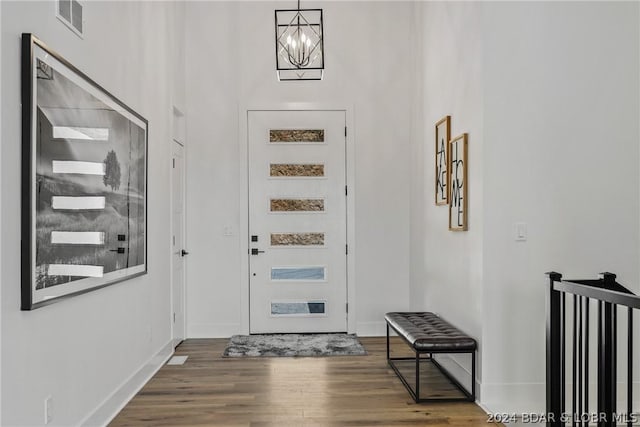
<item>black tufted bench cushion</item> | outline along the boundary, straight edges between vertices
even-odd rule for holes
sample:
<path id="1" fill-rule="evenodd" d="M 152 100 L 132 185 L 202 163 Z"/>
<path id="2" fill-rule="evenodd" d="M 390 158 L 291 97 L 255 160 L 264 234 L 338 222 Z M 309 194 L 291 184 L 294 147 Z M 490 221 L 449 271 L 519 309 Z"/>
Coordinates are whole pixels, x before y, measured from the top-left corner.
<path id="1" fill-rule="evenodd" d="M 430 312 L 390 312 L 385 315 L 387 327 L 387 361 L 409 392 L 415 402 L 463 400 L 475 401 L 475 354 L 477 347 L 476 341 L 440 317 Z M 438 368 L 464 395 L 464 397 L 435 397 L 422 398 L 420 394 L 421 383 L 420 378 L 420 365 L 422 361 L 430 362 Z M 471 357 L 471 380 L 470 392 L 436 360 L 433 355 L 439 353 L 468 353 Z M 390 357 L 390 329 L 394 330 L 414 351 L 416 357 Z M 397 362 L 413 360 L 415 364 L 415 379 L 411 384 L 404 376 L 398 366 Z M 421 358 L 423 354 L 428 354 L 429 358 Z"/>
<path id="2" fill-rule="evenodd" d="M 476 349 L 476 341 L 433 313 L 427 312 L 392 312 L 385 315 L 385 319 L 392 328 L 417 350 L 423 352 L 462 351 L 472 351 Z"/>

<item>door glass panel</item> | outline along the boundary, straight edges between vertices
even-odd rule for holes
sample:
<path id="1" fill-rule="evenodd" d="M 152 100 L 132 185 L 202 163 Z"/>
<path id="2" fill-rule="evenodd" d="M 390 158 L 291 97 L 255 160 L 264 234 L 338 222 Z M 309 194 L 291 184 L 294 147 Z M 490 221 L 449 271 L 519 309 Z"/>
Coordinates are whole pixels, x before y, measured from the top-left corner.
<path id="1" fill-rule="evenodd" d="M 279 129 L 273 130 L 270 130 L 270 143 L 295 142 L 311 142 L 313 143 L 324 142 L 324 129 Z"/>
<path id="2" fill-rule="evenodd" d="M 271 280 L 278 281 L 283 280 L 288 281 L 292 280 L 296 281 L 324 281 L 326 277 L 326 268 L 321 266 L 319 267 L 271 267 Z"/>
<path id="3" fill-rule="evenodd" d="M 325 176 L 323 164 L 270 164 L 270 177 L 323 177 Z"/>
<path id="4" fill-rule="evenodd" d="M 325 314 L 325 302 L 315 301 L 310 301 L 308 302 L 271 302 L 271 314 L 275 316 L 281 315 L 279 316 L 296 315 L 301 316 L 319 314 Z"/>
<path id="5" fill-rule="evenodd" d="M 325 210 L 324 199 L 270 199 L 270 208 L 271 212 L 321 212 Z"/>
<path id="6" fill-rule="evenodd" d="M 324 244 L 325 237 L 324 233 L 271 233 L 271 246 L 323 246 Z"/>

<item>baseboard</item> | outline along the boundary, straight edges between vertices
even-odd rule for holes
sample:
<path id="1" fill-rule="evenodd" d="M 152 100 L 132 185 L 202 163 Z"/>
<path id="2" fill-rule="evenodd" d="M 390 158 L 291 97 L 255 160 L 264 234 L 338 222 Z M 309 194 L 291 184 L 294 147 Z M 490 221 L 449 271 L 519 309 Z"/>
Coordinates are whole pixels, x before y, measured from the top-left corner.
<path id="1" fill-rule="evenodd" d="M 232 335 L 241 334 L 241 323 L 195 323 L 193 324 L 189 324 L 187 328 L 187 338 L 230 338 Z"/>
<path id="2" fill-rule="evenodd" d="M 79 424 L 82 426 L 106 426 L 125 406 L 155 374 L 166 362 L 174 353 L 172 342 L 168 342 L 159 352 L 150 359 L 136 372 L 119 387 L 108 397 L 87 417 Z"/>
<path id="3" fill-rule="evenodd" d="M 242 334 L 242 327 L 240 323 L 194 323 L 187 326 L 187 338 L 227 338 L 237 334 Z M 356 334 L 359 336 L 386 336 L 386 324 L 383 320 L 378 322 L 359 322 L 356 326 Z"/>
<path id="4" fill-rule="evenodd" d="M 187 338 L 227 338 L 237 334 L 241 334 L 241 323 L 203 323 L 197 324 L 188 324 L 187 333 Z M 386 336 L 386 324 L 383 320 L 378 322 L 359 322 L 356 326 L 356 334 L 359 336 Z"/>
<path id="5" fill-rule="evenodd" d="M 485 408 L 489 409 L 488 413 L 514 414 L 533 413 L 544 413 L 546 404 L 545 401 L 546 392 L 545 383 L 483 383 L 481 387 L 482 397 L 482 403 Z"/>
<path id="6" fill-rule="evenodd" d="M 493 413 L 490 408 L 483 404 L 480 400 L 476 400 L 476 405 L 480 407 L 485 413 L 489 414 Z"/>
<path id="7" fill-rule="evenodd" d="M 356 326 L 356 334 L 363 337 L 366 336 L 386 336 L 386 323 L 383 319 L 383 321 L 369 322 L 358 322 Z"/>
<path id="8" fill-rule="evenodd" d="M 488 413 L 511 414 L 515 414 L 517 418 L 521 418 L 522 414 L 541 414 L 545 412 L 546 406 L 545 398 L 546 396 L 546 388 L 545 383 L 493 383 L 491 384 L 483 383 L 481 388 L 482 390 L 482 406 Z M 626 407 L 626 383 L 618 383 L 618 389 L 617 394 L 619 407 Z M 640 383 L 634 380 L 634 409 L 640 407 Z M 594 392 L 590 394 L 591 400 L 590 408 L 596 408 L 596 393 Z M 567 390 L 571 390 L 571 383 L 567 382 Z M 568 403 L 567 411 L 571 411 L 569 398 Z M 592 389 L 595 390 L 595 383 Z"/>

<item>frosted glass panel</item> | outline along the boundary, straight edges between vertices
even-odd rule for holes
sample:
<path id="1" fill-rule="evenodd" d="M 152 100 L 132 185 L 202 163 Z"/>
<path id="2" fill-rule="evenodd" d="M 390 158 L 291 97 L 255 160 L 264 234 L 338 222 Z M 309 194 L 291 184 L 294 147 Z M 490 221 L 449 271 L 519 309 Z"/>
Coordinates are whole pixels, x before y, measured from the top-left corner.
<path id="1" fill-rule="evenodd" d="M 270 164 L 270 177 L 322 177 L 325 175 L 324 170 L 324 164 Z"/>
<path id="2" fill-rule="evenodd" d="M 324 130 L 320 129 L 282 129 L 278 130 L 270 130 L 270 143 L 293 142 L 324 142 Z"/>
<path id="3" fill-rule="evenodd" d="M 324 233 L 271 233 L 271 246 L 324 246 Z"/>
<path id="4" fill-rule="evenodd" d="M 302 315 L 325 314 L 325 302 L 271 302 L 271 315 Z"/>
<path id="5" fill-rule="evenodd" d="M 271 280 L 290 280 L 313 281 L 321 281 L 325 280 L 325 267 L 273 267 L 271 270 Z"/>
<path id="6" fill-rule="evenodd" d="M 325 210 L 324 199 L 270 199 L 270 210 L 273 212 L 321 212 Z"/>

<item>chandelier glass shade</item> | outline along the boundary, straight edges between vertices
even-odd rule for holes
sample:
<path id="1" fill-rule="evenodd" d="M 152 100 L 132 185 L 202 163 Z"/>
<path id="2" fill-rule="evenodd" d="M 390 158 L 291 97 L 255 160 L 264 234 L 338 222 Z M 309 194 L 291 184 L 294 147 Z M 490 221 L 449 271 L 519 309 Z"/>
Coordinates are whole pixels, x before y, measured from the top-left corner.
<path id="1" fill-rule="evenodd" d="M 279 81 L 290 80 L 321 80 L 323 76 L 324 64 L 323 24 L 322 9 L 300 9 L 300 2 L 295 10 L 275 10 L 276 46 L 276 65 L 277 73 Z"/>

